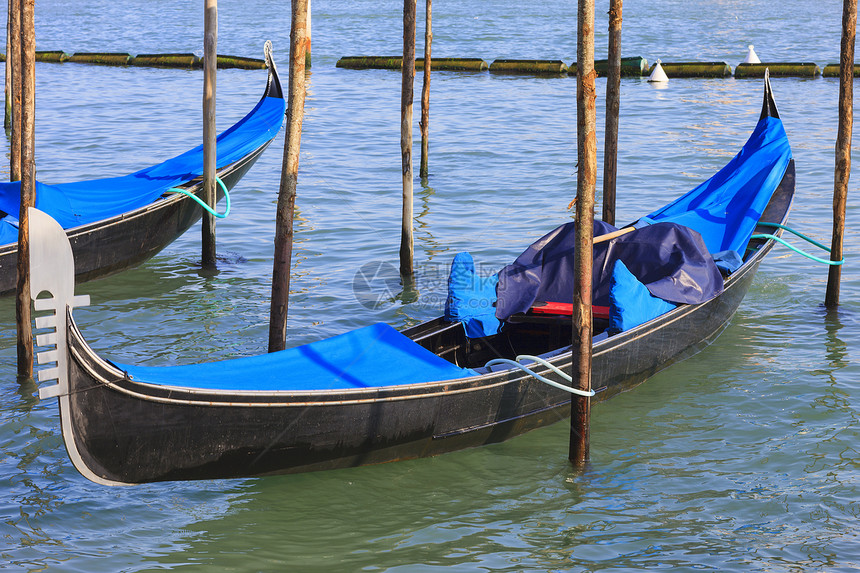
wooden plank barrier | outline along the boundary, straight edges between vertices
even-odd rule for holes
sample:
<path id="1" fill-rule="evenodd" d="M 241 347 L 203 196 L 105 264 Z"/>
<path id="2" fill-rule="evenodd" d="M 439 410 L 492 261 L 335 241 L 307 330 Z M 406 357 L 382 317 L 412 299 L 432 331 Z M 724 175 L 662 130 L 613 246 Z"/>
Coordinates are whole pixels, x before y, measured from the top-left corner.
<path id="1" fill-rule="evenodd" d="M 130 61 L 128 65 L 144 67 L 157 67 L 180 68 L 186 69 L 202 67 L 202 62 L 200 58 L 192 53 L 163 53 L 161 54 L 140 54 L 133 57 Z"/>
<path id="2" fill-rule="evenodd" d="M 337 61 L 336 67 L 347 69 L 384 69 L 401 70 L 402 60 L 400 56 L 352 56 L 350 57 L 343 57 Z M 487 62 L 479 58 L 442 58 L 432 57 L 432 64 L 433 71 L 485 71 L 490 67 Z M 415 63 L 416 70 L 424 70 L 424 58 L 416 58 Z"/>
<path id="3" fill-rule="evenodd" d="M 103 65 L 124 66 L 128 65 L 132 57 L 129 53 L 91 52 L 88 53 L 75 53 L 68 57 L 66 61 L 74 63 L 82 63 Z"/>
<path id="4" fill-rule="evenodd" d="M 826 65 L 822 70 L 822 75 L 825 77 L 839 77 L 840 69 L 840 64 L 838 63 Z M 860 77 L 860 65 L 855 63 L 853 74 L 853 77 Z"/>
<path id="5" fill-rule="evenodd" d="M 766 69 L 769 69 L 770 77 L 799 77 L 814 78 L 821 74 L 819 67 L 815 63 L 796 62 L 780 63 L 764 62 L 757 64 L 738 64 L 735 70 L 735 78 L 763 78 Z"/>
<path id="6" fill-rule="evenodd" d="M 560 60 L 531 60 L 509 59 L 497 59 L 489 67 L 489 71 L 493 73 L 521 74 L 542 75 L 560 75 L 568 73 L 568 66 Z"/>
<path id="7" fill-rule="evenodd" d="M 217 55 L 217 68 L 222 69 L 230 68 L 249 69 L 266 69 L 266 62 L 262 59 L 225 55 Z"/>
<path id="8" fill-rule="evenodd" d="M 35 54 L 36 61 L 38 62 L 61 63 L 66 61 L 69 59 L 69 55 L 62 51 L 37 51 Z"/>
<path id="9" fill-rule="evenodd" d="M 648 74 L 648 64 L 646 59 L 637 55 L 636 57 L 621 57 L 621 77 L 639 77 Z M 608 59 L 594 61 L 594 69 L 597 73 L 599 77 L 606 77 L 608 74 Z M 569 67 L 569 75 L 576 75 L 577 69 L 577 63 L 573 62 Z"/>
<path id="10" fill-rule="evenodd" d="M 730 77 L 732 74 L 732 68 L 725 62 L 660 62 L 664 71 L 669 78 L 717 78 Z M 644 75 L 650 75 L 656 66 L 654 63 Z"/>

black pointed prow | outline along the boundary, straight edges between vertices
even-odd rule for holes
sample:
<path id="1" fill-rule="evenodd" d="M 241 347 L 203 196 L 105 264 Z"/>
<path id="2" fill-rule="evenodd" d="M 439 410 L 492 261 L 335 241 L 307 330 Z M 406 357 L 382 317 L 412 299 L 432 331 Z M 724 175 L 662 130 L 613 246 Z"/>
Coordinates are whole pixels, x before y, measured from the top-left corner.
<path id="1" fill-rule="evenodd" d="M 273 97 L 283 99 L 284 97 L 278 73 L 272 54 L 272 45 L 270 41 L 265 41 L 264 50 L 265 58 L 269 75 L 265 92 L 263 97 Z"/>
<path id="2" fill-rule="evenodd" d="M 769 78 L 769 69 L 766 69 L 764 79 L 764 93 L 762 110 L 760 120 L 761 120 L 767 117 L 779 118 L 779 116 L 774 99 Z"/>

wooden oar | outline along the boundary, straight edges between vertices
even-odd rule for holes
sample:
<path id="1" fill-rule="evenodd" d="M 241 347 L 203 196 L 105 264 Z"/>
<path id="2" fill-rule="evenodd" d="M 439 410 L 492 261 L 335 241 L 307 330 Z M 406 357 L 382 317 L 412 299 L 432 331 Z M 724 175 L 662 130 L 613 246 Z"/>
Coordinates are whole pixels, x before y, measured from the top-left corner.
<path id="1" fill-rule="evenodd" d="M 593 244 L 597 244 L 611 240 L 635 230 L 635 227 L 627 227 L 622 229 L 593 238 Z"/>

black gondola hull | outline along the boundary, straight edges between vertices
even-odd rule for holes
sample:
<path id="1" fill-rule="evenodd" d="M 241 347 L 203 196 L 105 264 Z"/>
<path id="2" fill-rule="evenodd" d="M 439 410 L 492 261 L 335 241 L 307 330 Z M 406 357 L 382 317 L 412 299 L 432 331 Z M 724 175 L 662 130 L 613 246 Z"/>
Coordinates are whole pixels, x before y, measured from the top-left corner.
<path id="1" fill-rule="evenodd" d="M 351 467 L 421 457 L 502 441 L 568 417 L 570 394 L 538 381 L 518 369 L 503 366 L 483 368 L 487 358 L 506 357 L 498 350 L 509 346 L 514 354 L 537 354 L 562 371 L 571 371 L 570 319 L 525 318 L 500 332 L 496 349 L 490 339 L 466 340 L 463 328 L 438 318 L 405 330 L 403 334 L 443 359 L 475 369 L 476 375 L 452 380 L 337 390 L 293 391 L 229 391 L 149 384 L 131 379 L 124 371 L 100 357 L 86 343 L 69 313 L 59 357 L 68 375 L 45 395 L 58 396 L 65 443 L 75 467 L 90 480 L 107 484 L 247 477 Z M 722 293 L 703 304 L 683 305 L 641 325 L 612 336 L 600 335 L 593 344 L 592 385 L 598 392 L 592 400 L 597 403 L 631 389 L 663 369 L 702 350 L 726 328 L 751 285 L 762 260 L 774 245 L 773 239 L 758 237 L 749 242 L 742 266 L 726 279 Z M 791 160 L 759 222 L 785 223 L 795 190 L 794 164 Z M 559 375 L 543 365 L 532 368 L 544 377 L 562 383 Z M 290 388 L 289 372 L 285 372 L 284 388 Z M 772 228 L 760 226 L 755 232 L 772 232 Z M 379 364 L 394 369 L 397 364 Z"/>
<path id="2" fill-rule="evenodd" d="M 379 389 L 321 393 L 258 392 L 241 395 L 154 386 L 133 382 L 90 350 L 74 326 L 69 333 L 71 362 L 69 407 L 75 446 L 88 470 L 108 482 L 135 483 L 154 481 L 246 477 L 341 468 L 422 457 L 502 441 L 568 417 L 570 395 L 512 370 L 459 380 Z M 749 288 L 761 259 L 771 246 L 769 242 L 729 281 L 722 295 L 701 305 L 684 307 L 627 332 L 594 344 L 593 385 L 603 389 L 592 399 L 597 403 L 630 389 L 671 364 L 692 355 L 711 343 L 728 323 Z M 554 364 L 569 372 L 571 357 L 569 349 L 548 358 Z"/>

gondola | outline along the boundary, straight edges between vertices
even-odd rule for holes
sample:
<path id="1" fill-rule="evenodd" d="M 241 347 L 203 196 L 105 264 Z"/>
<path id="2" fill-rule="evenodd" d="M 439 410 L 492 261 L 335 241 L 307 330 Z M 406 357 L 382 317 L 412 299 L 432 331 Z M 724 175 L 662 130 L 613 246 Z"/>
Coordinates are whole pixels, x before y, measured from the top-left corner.
<path id="1" fill-rule="evenodd" d="M 400 332 L 380 323 L 277 353 L 195 365 L 138 367 L 111 362 L 94 352 L 73 320 L 72 308 L 89 303 L 87 297 L 75 297 L 71 269 L 59 273 L 60 261 L 70 261 L 70 249 L 61 228 L 35 210 L 31 211 L 32 293 L 37 312 L 48 312 L 37 319 L 37 328 L 57 330 L 36 338 L 38 346 L 57 345 L 40 356 L 40 363 L 56 363 L 38 375 L 41 382 L 58 381 L 40 389 L 40 398 L 57 397 L 65 445 L 76 468 L 91 481 L 111 485 L 173 480 L 238 478 L 349 467 L 422 457 L 502 441 L 563 419 L 569 414 L 570 392 L 542 382 L 510 361 L 517 359 L 543 380 L 565 385 L 560 373 L 571 369 L 570 318 L 555 306 L 566 301 L 537 301 L 532 309 L 514 313 L 503 321 L 499 332 L 469 337 L 463 322 L 440 317 Z M 703 227 L 737 226 L 738 264 L 726 277 L 721 270 L 717 290 L 698 303 L 680 303 L 638 325 L 614 332 L 596 315 L 593 352 L 593 401 L 602 401 L 632 388 L 669 365 L 695 353 L 713 341 L 729 323 L 780 231 L 773 226 L 785 223 L 794 195 L 794 166 L 787 138 L 766 80 L 762 117 L 741 152 L 712 178 L 651 216 L 644 230 L 675 218 L 685 222 L 677 227 L 686 232 L 701 218 Z M 690 231 L 694 239 L 714 230 Z M 620 236 L 601 244 L 613 245 L 622 240 Z M 711 269 L 713 256 L 703 257 Z"/>
<path id="2" fill-rule="evenodd" d="M 52 216 L 65 228 L 74 253 L 77 282 L 81 282 L 130 268 L 149 259 L 184 233 L 202 216 L 202 209 L 189 195 L 202 196 L 202 145 L 162 163 L 125 176 L 52 185 L 36 184 L 36 207 Z M 257 160 L 279 131 L 283 121 L 285 104 L 279 78 L 271 54 L 271 44 L 267 42 L 264 50 L 268 66 L 268 77 L 264 94 L 255 107 L 242 119 L 217 137 L 217 177 L 227 190 L 232 189 Z M 20 182 L 0 183 L 0 296 L 15 290 L 18 231 L 17 217 L 20 209 Z M 216 189 L 220 200 L 225 192 L 219 184 Z M 177 187 L 185 193 L 173 192 Z"/>

